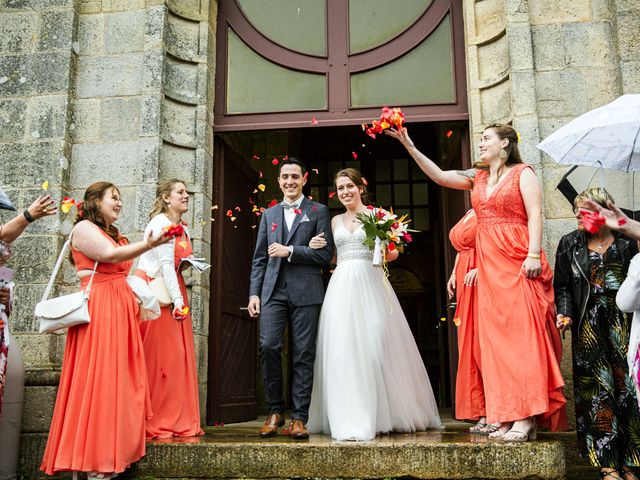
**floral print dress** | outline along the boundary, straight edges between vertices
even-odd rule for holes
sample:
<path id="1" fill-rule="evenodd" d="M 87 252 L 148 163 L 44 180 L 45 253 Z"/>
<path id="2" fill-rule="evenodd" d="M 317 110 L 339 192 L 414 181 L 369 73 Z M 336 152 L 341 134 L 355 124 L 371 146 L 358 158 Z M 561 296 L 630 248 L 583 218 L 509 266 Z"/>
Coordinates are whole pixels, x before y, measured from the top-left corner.
<path id="1" fill-rule="evenodd" d="M 582 455 L 588 458 L 593 466 L 615 468 L 623 466 L 640 466 L 640 412 L 637 407 L 633 382 L 629 374 L 626 358 L 632 317 L 617 308 L 615 298 L 625 276 L 621 257 L 614 242 L 603 255 L 589 249 L 589 270 L 590 292 L 585 315 L 578 332 L 573 338 L 573 349 L 574 387 L 578 443 Z"/>

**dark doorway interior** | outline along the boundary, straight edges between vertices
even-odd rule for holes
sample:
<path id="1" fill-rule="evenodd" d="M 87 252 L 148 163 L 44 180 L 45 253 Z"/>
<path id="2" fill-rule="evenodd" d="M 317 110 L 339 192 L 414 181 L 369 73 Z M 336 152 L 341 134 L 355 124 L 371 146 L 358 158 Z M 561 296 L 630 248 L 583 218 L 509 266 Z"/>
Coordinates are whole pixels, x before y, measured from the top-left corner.
<path id="1" fill-rule="evenodd" d="M 446 191 L 428 180 L 398 142 L 385 136 L 372 140 L 360 128 L 352 126 L 227 133 L 218 137 L 219 152 L 217 164 L 231 157 L 238 158 L 243 164 L 242 168 L 226 168 L 224 174 L 238 177 L 231 190 L 219 191 L 214 216 L 219 224 L 213 228 L 212 258 L 220 258 L 219 248 L 231 248 L 239 234 L 253 241 L 260 218 L 252 210 L 266 206 L 273 200 L 282 198 L 276 183 L 277 164 L 286 155 L 300 157 L 307 165 L 310 174 L 304 193 L 329 206 L 333 214 L 341 213 L 342 207 L 337 198 L 332 196 L 334 175 L 341 168 L 352 167 L 360 170 L 366 178 L 374 203 L 386 208 L 392 206 L 397 213 L 408 213 L 419 233 L 415 234 L 413 243 L 398 260 L 390 265 L 390 280 L 399 298 L 419 349 L 441 408 L 452 406 L 457 351 L 455 347 L 455 328 L 450 321 L 440 321 L 447 316 L 446 280 L 454 260 L 448 240 L 448 231 L 466 210 L 469 201 L 462 192 Z M 411 136 L 418 148 L 446 169 L 461 169 L 469 166 L 467 125 L 464 121 L 409 125 Z M 208 421 L 229 421 L 237 418 L 231 405 L 221 409 L 220 389 L 210 383 L 230 376 L 220 371 L 232 366 L 233 357 L 227 357 L 225 361 L 210 364 L 209 381 Z M 232 323 L 221 321 L 225 316 L 215 299 L 223 293 L 214 282 L 212 286 L 212 306 L 210 324 L 220 326 L 216 333 L 232 344 L 255 345 L 255 338 L 242 338 L 256 332 L 250 329 L 232 331 Z M 243 246 L 243 257 L 234 255 L 234 274 L 249 271 L 251 259 Z M 213 351 L 225 345 L 210 332 L 209 359 L 225 357 Z M 234 285 L 237 292 L 248 290 L 249 277 L 247 273 L 244 285 Z M 248 379 L 241 376 L 235 381 L 244 389 L 248 389 Z M 258 409 L 263 402 L 259 387 L 257 393 Z M 257 366 L 257 349 L 251 359 Z M 240 308 L 241 298 L 233 308 Z M 233 212 L 234 222 L 227 214 Z M 230 182 L 219 180 L 215 184 Z"/>

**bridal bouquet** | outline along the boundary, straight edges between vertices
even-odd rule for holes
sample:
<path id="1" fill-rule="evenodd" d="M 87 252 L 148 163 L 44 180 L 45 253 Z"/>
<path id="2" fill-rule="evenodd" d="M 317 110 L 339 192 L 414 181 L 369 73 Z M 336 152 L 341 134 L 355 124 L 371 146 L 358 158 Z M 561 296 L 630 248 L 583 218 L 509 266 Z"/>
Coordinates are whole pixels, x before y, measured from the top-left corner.
<path id="1" fill-rule="evenodd" d="M 388 211 L 381 208 L 377 208 L 369 205 L 366 212 L 357 213 L 357 217 L 363 225 L 366 237 L 363 243 L 374 251 L 373 265 L 378 265 L 385 264 L 384 252 L 387 248 L 390 251 L 397 250 L 401 252 L 404 246 L 412 241 L 412 236 L 408 227 L 409 220 L 406 214 L 399 218 L 394 214 L 392 208 Z"/>

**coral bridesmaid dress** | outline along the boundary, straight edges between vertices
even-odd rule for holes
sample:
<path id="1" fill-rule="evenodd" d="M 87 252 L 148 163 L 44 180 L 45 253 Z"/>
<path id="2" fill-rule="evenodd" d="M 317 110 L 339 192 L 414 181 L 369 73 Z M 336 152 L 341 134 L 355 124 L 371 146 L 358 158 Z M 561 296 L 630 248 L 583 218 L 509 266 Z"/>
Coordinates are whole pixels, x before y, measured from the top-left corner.
<path id="1" fill-rule="evenodd" d="M 451 243 L 458 253 L 458 261 L 456 265 L 456 296 L 457 306 L 454 318 L 460 322 L 457 329 L 459 359 L 456 381 L 456 419 L 477 420 L 486 415 L 484 392 L 481 370 L 477 315 L 477 287 L 464 285 L 465 274 L 476 267 L 475 250 L 476 244 L 477 218 L 471 209 L 450 231 L 449 236 Z"/>
<path id="2" fill-rule="evenodd" d="M 145 455 L 145 400 L 147 393 L 147 376 L 139 322 L 139 308 L 135 297 L 126 280 L 132 261 L 113 264 L 99 263 L 90 291 L 89 308 L 92 323 L 68 328 L 62 370 L 54 412 L 41 469 L 50 475 L 60 471 L 72 471 L 121 472 Z M 95 262 L 77 250 L 71 249 L 77 271 L 93 269 Z M 89 276 L 80 280 L 83 289 L 89 281 Z M 124 238 L 119 244 L 127 244 Z"/>
<path id="3" fill-rule="evenodd" d="M 478 221 L 476 248 L 478 268 L 478 317 L 480 346 L 482 350 L 481 365 L 483 377 L 488 422 L 506 422 L 537 416 L 538 422 L 554 430 L 566 427 L 565 399 L 563 393 L 563 381 L 559 366 L 562 350 L 559 334 L 555 326 L 555 312 L 551 270 L 544 252 L 541 252 L 542 274 L 530 280 L 522 273 L 522 265 L 527 256 L 529 243 L 528 218 L 519 185 L 522 171 L 532 166 L 521 164 L 512 167 L 489 197 L 486 192 L 489 171 L 478 169 L 471 197 Z"/>
<path id="4" fill-rule="evenodd" d="M 146 434 L 148 438 L 168 438 L 174 436 L 194 436 L 203 434 L 200 423 L 197 373 L 191 317 L 189 313 L 184 320 L 178 321 L 172 315 L 171 306 L 161 308 L 161 317 L 152 321 L 142 322 L 141 329 L 148 373 L 152 415 L 147 421 Z M 175 240 L 174 263 L 181 292 L 186 306 L 188 306 L 185 282 L 179 269 L 180 259 L 192 255 L 192 244 L 186 235 L 186 241 Z M 146 272 L 137 269 L 135 274 L 147 280 Z"/>

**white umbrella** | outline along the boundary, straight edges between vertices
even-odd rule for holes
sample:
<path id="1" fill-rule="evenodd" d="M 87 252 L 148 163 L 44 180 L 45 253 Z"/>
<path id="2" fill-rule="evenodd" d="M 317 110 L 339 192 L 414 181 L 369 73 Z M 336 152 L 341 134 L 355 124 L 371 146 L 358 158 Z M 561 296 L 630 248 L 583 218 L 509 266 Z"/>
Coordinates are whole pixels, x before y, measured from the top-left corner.
<path id="1" fill-rule="evenodd" d="M 640 94 L 627 94 L 610 103 L 581 115 L 559 129 L 536 146 L 545 152 L 560 164 L 578 165 L 607 168 L 622 171 L 640 171 Z"/>

